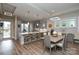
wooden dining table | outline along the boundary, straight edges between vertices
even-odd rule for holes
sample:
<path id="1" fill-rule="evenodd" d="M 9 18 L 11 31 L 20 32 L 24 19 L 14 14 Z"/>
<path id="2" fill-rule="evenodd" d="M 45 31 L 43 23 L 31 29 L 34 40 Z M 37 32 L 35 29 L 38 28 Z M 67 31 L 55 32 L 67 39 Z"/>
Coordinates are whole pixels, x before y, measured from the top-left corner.
<path id="1" fill-rule="evenodd" d="M 63 40 L 64 37 L 62 36 L 57 36 L 53 37 L 55 36 L 50 36 L 50 41 L 55 44 Z"/>

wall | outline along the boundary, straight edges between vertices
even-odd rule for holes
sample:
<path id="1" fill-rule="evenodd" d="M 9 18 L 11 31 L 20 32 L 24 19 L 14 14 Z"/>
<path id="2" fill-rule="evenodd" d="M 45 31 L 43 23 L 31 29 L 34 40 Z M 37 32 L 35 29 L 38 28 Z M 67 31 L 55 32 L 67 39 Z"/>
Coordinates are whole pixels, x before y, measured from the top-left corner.
<path id="1" fill-rule="evenodd" d="M 54 22 L 50 20 L 47 20 L 47 30 L 49 31 L 54 28 Z M 49 24 L 52 24 L 52 27 L 50 28 L 49 29 Z"/>
<path id="2" fill-rule="evenodd" d="M 17 24 L 17 38 L 19 39 L 20 38 L 21 28 L 21 21 L 22 20 L 18 19 Z"/>
<path id="3" fill-rule="evenodd" d="M 76 27 L 68 28 L 53 28 L 57 31 L 60 32 L 73 33 L 77 32 L 77 26 L 78 28 L 77 23 L 78 25 L 77 21 L 78 17 L 72 17 L 64 19 L 65 20 L 74 19 L 75 19 L 76 23 L 76 25 L 75 23 Z M 56 21 L 57 23 L 59 22 L 57 21 Z M 58 20 L 61 21 L 62 21 L 62 20 Z M 65 22 L 66 21 L 64 21 L 64 22 Z"/>
<path id="4" fill-rule="evenodd" d="M 12 34 L 11 34 L 13 39 L 18 40 L 20 36 L 21 28 L 17 26 L 21 24 L 20 18 L 19 20 L 17 16 L 16 16 L 14 20 L 13 18 L 11 25 L 12 23 L 11 28 Z"/>
<path id="5" fill-rule="evenodd" d="M 66 29 L 65 28 L 65 32 L 79 32 L 79 10 L 75 11 L 68 13 L 57 16 L 60 17 L 62 20 L 66 20 L 65 19 L 74 17 L 76 20 L 76 26 L 78 27 Z"/>
<path id="6" fill-rule="evenodd" d="M 79 10 L 77 11 L 75 11 L 68 13 L 56 16 L 61 18 L 61 20 L 67 20 L 69 18 L 73 18 L 73 16 L 76 20 L 76 26 L 78 27 L 72 28 L 67 28 L 63 29 L 59 28 L 61 29 L 57 29 L 53 28 L 57 31 L 64 32 L 62 31 L 74 33 L 77 32 L 79 32 Z M 47 22 L 50 23 L 52 21 L 48 22 L 50 21 Z M 53 21 L 52 24 L 54 24 Z"/>
<path id="7" fill-rule="evenodd" d="M 14 40 L 15 37 L 15 20 L 13 19 L 11 23 L 11 35 Z"/>

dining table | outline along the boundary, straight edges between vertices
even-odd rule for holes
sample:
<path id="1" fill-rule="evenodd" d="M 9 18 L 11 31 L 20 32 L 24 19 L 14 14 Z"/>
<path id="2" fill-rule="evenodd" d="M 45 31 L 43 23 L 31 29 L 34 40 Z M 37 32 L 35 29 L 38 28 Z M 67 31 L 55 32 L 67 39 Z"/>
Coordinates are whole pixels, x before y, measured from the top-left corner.
<path id="1" fill-rule="evenodd" d="M 51 43 L 56 44 L 60 43 L 63 39 L 64 41 L 65 35 L 53 36 L 51 35 L 50 37 L 49 35 Z M 64 45 L 64 47 L 62 48 L 66 49 L 67 45 L 65 40 Z M 56 45 L 56 47 L 57 47 L 57 46 Z"/>
<path id="2" fill-rule="evenodd" d="M 54 36 L 50 35 L 49 38 L 50 36 L 50 41 L 55 44 L 63 40 L 64 36 L 60 35 L 58 36 Z"/>

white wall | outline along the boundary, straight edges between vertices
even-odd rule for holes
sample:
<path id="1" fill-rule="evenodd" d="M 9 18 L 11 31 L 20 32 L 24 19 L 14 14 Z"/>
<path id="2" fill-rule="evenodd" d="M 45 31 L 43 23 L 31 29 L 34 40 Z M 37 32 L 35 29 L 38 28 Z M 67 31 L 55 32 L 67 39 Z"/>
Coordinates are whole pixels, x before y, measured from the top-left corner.
<path id="1" fill-rule="evenodd" d="M 76 26 L 78 27 L 73 28 L 69 28 L 61 29 L 57 29 L 53 28 L 57 31 L 63 32 L 62 31 L 73 33 L 78 32 L 79 32 L 79 10 L 77 11 L 76 11 L 64 14 L 56 16 L 61 18 L 61 20 L 68 20 L 66 19 L 74 17 L 76 20 Z M 50 20 L 50 22 L 51 22 L 51 21 Z M 48 23 L 49 23 L 49 22 L 48 21 Z M 52 22 L 52 24 L 53 24 L 53 23 Z"/>
<path id="2" fill-rule="evenodd" d="M 54 22 L 50 20 L 47 20 L 47 30 L 49 31 L 54 28 Z M 49 29 L 49 24 L 52 24 L 52 27 L 50 28 Z"/>

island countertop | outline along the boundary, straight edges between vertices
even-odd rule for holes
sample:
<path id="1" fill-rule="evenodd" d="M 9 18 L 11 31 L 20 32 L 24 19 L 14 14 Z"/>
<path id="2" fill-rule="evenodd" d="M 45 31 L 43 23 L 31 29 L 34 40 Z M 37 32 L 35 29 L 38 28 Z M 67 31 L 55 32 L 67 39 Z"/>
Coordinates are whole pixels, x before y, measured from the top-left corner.
<path id="1" fill-rule="evenodd" d="M 20 43 L 22 46 L 24 43 L 27 43 L 28 41 L 24 41 L 25 39 L 24 39 L 26 35 L 29 35 L 29 37 L 30 39 L 29 39 L 29 42 L 38 40 L 38 37 L 40 39 L 41 38 L 41 35 L 38 34 L 43 34 L 43 33 L 46 34 L 48 31 L 34 31 L 34 32 L 23 32 L 23 33 L 20 33 Z M 32 36 L 30 36 L 30 35 L 33 35 L 33 37 L 35 38 L 35 40 L 33 40 Z M 35 34 L 35 35 L 32 34 Z M 35 37 L 34 36 L 35 36 Z M 28 37 L 27 38 L 28 38 Z"/>
<path id="2" fill-rule="evenodd" d="M 19 33 L 22 35 L 30 34 L 41 33 L 46 33 L 48 31 L 38 31 L 34 32 L 29 32 Z"/>

